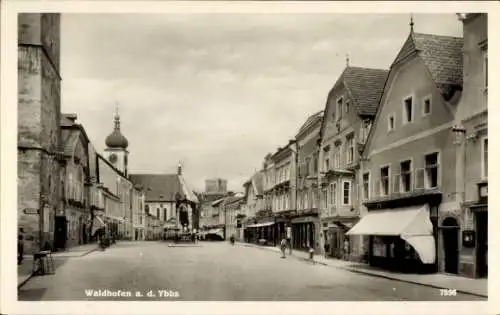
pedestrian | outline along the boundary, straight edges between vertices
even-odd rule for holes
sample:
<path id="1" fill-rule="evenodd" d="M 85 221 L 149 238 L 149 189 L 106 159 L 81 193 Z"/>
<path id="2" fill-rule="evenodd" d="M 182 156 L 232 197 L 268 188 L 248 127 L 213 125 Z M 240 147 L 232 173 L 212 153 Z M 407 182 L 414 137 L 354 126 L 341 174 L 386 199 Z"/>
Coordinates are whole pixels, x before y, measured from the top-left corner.
<path id="1" fill-rule="evenodd" d="M 344 240 L 344 247 L 343 254 L 344 254 L 343 256 L 344 260 L 349 260 L 349 239 L 346 237 Z"/>
<path id="2" fill-rule="evenodd" d="M 293 254 L 292 253 L 291 239 L 292 235 L 292 229 L 289 225 L 286 229 L 286 243 L 289 250 L 289 255 Z"/>
<path id="3" fill-rule="evenodd" d="M 287 242 L 285 238 L 282 238 L 280 245 L 281 254 L 281 258 L 286 258 L 286 252 Z"/>
<path id="4" fill-rule="evenodd" d="M 23 261 L 24 245 L 24 238 L 20 231 L 18 237 L 18 247 L 17 245 L 18 251 L 18 265 L 21 265 Z"/>
<path id="5" fill-rule="evenodd" d="M 310 243 L 308 247 L 309 247 L 308 253 L 309 251 L 309 258 L 313 264 L 315 264 L 314 255 L 314 249 L 312 245 Z"/>

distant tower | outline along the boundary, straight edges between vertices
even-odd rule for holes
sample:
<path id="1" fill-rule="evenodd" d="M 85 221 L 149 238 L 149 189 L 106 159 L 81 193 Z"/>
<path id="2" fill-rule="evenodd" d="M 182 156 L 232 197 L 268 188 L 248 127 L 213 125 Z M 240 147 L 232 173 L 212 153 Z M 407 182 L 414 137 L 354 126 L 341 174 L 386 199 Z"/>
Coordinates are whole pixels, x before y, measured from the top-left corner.
<path id="1" fill-rule="evenodd" d="M 128 175 L 128 156 L 129 152 L 127 150 L 128 145 L 128 141 L 123 135 L 120 130 L 120 118 L 117 107 L 115 114 L 114 121 L 114 130 L 105 140 L 106 147 L 104 151 L 104 156 L 109 162 L 126 176 Z"/>

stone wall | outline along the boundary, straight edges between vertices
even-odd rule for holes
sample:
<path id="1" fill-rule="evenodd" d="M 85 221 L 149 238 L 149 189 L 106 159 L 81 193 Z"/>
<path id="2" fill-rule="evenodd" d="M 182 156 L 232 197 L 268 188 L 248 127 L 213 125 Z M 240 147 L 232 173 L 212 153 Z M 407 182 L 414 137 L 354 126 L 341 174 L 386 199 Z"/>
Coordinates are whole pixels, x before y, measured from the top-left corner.
<path id="1" fill-rule="evenodd" d="M 55 155 L 59 148 L 61 139 L 59 123 L 60 115 L 59 39 L 59 14 L 19 14 L 18 68 L 18 226 L 24 230 L 26 252 L 34 252 L 47 242 L 52 246 L 54 238 L 54 217 L 57 209 L 60 205 L 59 200 L 60 187 L 59 168 Z"/>

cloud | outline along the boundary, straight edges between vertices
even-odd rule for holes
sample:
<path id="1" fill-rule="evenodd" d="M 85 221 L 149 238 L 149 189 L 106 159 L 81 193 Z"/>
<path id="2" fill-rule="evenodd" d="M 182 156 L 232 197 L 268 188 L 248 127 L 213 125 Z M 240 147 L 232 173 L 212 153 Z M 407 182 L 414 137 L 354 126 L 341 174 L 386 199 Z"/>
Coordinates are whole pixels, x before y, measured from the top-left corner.
<path id="1" fill-rule="evenodd" d="M 387 68 L 407 36 L 409 15 L 269 14 L 93 14 L 64 14 L 62 20 L 61 64 L 63 81 L 62 106 L 64 112 L 76 112 L 98 151 L 104 150 L 104 138 L 112 131 L 114 104 L 119 103 L 123 132 L 130 142 L 130 166 L 133 171 L 174 172 L 178 161 L 182 159 L 188 181 L 198 190 L 203 190 L 204 178 L 218 176 L 228 179 L 231 190 L 242 190 L 241 184 L 260 166 L 265 155 L 288 142 L 310 115 L 324 108 L 326 96 L 345 66 L 345 55 L 349 53 L 352 65 Z M 456 35 L 461 31 L 454 15 L 415 15 L 416 31 Z"/>

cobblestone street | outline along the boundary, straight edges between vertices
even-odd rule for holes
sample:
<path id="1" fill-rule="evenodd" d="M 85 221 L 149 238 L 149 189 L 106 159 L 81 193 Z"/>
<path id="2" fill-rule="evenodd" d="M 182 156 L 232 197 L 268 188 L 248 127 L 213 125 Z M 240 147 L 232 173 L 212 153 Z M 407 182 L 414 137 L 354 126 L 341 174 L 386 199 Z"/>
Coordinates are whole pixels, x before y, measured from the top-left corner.
<path id="1" fill-rule="evenodd" d="M 413 301 L 425 300 L 430 301 L 443 301 L 486 300 L 475 296 L 462 294 L 452 297 L 442 297 L 438 289 L 359 274 L 336 268 L 307 262 L 292 258 L 282 259 L 277 253 L 238 245 L 233 247 L 226 243 L 201 242 L 196 246 L 190 245 L 171 247 L 166 243 L 156 242 L 121 242 L 103 252 L 97 251 L 81 257 L 72 258 L 58 268 L 55 275 L 31 278 L 19 291 L 20 300 L 158 300 L 174 300 L 269 301 L 273 300 L 290 301 L 306 300 L 313 301 L 396 301 L 400 300 Z M 88 297 L 90 290 L 131 292 L 132 297 Z M 143 297 L 139 298 L 134 297 L 136 291 L 142 292 Z M 145 296 L 150 290 L 158 296 L 154 297 Z M 171 296 L 160 297 L 159 290 L 164 290 L 163 295 Z M 179 296 L 175 297 L 177 291 Z"/>

